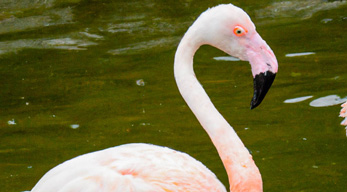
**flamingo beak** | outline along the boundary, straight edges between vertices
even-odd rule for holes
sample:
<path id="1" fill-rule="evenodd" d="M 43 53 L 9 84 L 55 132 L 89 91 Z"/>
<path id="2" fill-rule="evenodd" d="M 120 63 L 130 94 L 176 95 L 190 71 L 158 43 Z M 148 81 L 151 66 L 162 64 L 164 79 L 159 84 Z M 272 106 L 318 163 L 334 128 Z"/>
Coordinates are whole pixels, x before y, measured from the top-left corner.
<path id="1" fill-rule="evenodd" d="M 247 53 L 248 59 L 251 65 L 254 82 L 254 92 L 253 97 L 251 101 L 251 109 L 253 109 L 259 105 L 263 100 L 265 96 L 269 90 L 275 78 L 278 69 L 278 65 L 277 60 L 273 52 L 266 42 L 262 39 L 258 33 L 256 33 L 251 37 L 249 47 L 248 45 Z"/>
<path id="2" fill-rule="evenodd" d="M 277 73 L 273 73 L 270 71 L 265 71 L 267 72 L 257 74 L 254 78 L 253 80 L 254 84 L 254 92 L 253 97 L 251 101 L 251 109 L 253 109 L 259 105 L 265 97 L 265 96 L 270 88 L 275 78 L 276 74 Z"/>

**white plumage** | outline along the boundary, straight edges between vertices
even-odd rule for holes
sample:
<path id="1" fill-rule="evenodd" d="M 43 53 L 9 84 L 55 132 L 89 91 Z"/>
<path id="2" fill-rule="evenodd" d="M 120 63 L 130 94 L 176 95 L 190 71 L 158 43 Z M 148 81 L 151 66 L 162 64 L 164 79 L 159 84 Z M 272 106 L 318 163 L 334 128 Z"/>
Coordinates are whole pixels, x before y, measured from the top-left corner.
<path id="1" fill-rule="evenodd" d="M 58 188 L 58 192 L 77 191 L 99 191 L 128 192 L 132 191 L 137 192 L 163 192 L 174 191 L 209 192 L 214 191 L 218 192 L 226 191 L 225 187 L 221 184 L 214 174 L 207 168 L 203 164 L 186 154 L 169 148 L 148 144 L 127 144 L 103 150 L 82 155 L 61 164 L 48 172 L 35 187 L 32 191 L 44 191 L 48 192 Z M 199 189 L 194 183 L 195 180 L 200 182 Z"/>

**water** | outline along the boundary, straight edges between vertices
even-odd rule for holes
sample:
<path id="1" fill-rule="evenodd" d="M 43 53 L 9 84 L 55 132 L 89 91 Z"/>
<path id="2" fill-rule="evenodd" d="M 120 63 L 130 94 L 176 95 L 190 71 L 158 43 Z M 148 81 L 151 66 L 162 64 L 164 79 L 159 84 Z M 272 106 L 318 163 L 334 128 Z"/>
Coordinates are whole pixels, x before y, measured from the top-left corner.
<path id="1" fill-rule="evenodd" d="M 174 53 L 180 38 L 198 15 L 208 7 L 229 1 L 134 1 L 91 1 L 71 0 L 57 1 L 51 0 L 33 1 L 25 0 L 15 3 L 7 0 L 0 2 L 0 156 L 0 191 L 15 192 L 30 190 L 44 173 L 61 162 L 82 154 L 130 142 L 143 142 L 166 146 L 185 152 L 201 161 L 214 172 L 223 183 L 228 186 L 226 174 L 214 147 L 180 96 L 174 82 L 172 69 Z M 310 102 L 329 95 L 336 95 L 340 98 L 347 97 L 346 79 L 346 1 L 329 1 L 319 0 L 301 1 L 232 1 L 248 12 L 257 26 L 257 30 L 275 52 L 279 62 L 279 71 L 273 86 L 262 104 L 256 110 L 250 110 L 249 105 L 252 95 L 252 80 L 249 66 L 246 62 L 217 60 L 212 58 L 226 57 L 224 53 L 207 46 L 202 47 L 198 52 L 195 59 L 196 74 L 218 109 L 236 130 L 253 156 L 262 174 L 264 182 L 264 191 L 344 191 L 347 187 L 347 141 L 344 128 L 338 124 L 343 120 L 338 117 L 340 107 L 336 104 L 324 107 L 311 107 Z M 306 96 L 311 96 L 289 104 L 283 101 Z M 295 57 L 285 55 L 296 53 Z"/>

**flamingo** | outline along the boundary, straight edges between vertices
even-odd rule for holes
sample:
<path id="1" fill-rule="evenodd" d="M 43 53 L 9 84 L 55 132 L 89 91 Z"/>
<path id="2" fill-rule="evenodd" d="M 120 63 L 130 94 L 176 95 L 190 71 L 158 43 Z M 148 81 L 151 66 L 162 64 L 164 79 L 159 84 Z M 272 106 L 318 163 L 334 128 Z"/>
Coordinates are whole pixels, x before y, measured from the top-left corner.
<path id="1" fill-rule="evenodd" d="M 269 89 L 274 79 L 278 69 L 277 60 L 272 50 L 256 31 L 255 26 L 248 15 L 242 9 L 230 4 L 223 4 L 209 9 L 202 13 L 186 32 L 177 48 L 174 61 L 174 74 L 177 85 L 182 96 L 198 120 L 209 136 L 216 148 L 226 170 L 229 179 L 230 191 L 263 192 L 261 175 L 250 154 L 234 130 L 216 109 L 196 77 L 193 70 L 193 58 L 195 53 L 200 46 L 206 44 L 213 46 L 231 55 L 250 62 L 254 84 L 254 93 L 251 102 L 251 108 L 257 107 L 262 101 Z M 179 191 L 202 192 L 227 192 L 226 188 L 207 167 L 187 154 L 166 147 L 140 143 L 126 144 L 78 156 L 59 165 L 47 172 L 33 188 L 31 192 L 99 191 L 128 192 L 132 191 L 141 192 L 174 192 Z"/>
<path id="2" fill-rule="evenodd" d="M 344 117 L 345 118 L 341 123 L 341 125 L 343 125 L 347 126 L 347 102 L 346 102 L 340 106 L 342 107 L 342 108 L 340 112 L 340 117 Z M 347 128 L 346 126 L 346 130 L 347 131 Z M 346 131 L 346 134 L 347 134 L 347 132 Z"/>

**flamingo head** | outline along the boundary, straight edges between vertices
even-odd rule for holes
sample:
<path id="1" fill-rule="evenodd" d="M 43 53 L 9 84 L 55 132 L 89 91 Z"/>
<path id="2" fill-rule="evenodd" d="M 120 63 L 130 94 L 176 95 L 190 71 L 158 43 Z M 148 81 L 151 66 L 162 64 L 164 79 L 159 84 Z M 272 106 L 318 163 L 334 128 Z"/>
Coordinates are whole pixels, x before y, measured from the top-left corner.
<path id="1" fill-rule="evenodd" d="M 192 26 L 193 30 L 199 30 L 201 35 L 197 37 L 201 44 L 209 44 L 225 52 L 230 55 L 245 61 L 249 61 L 251 65 L 254 85 L 254 93 L 251 102 L 251 109 L 255 108 L 261 103 L 272 84 L 275 78 L 278 68 L 277 60 L 272 50 L 257 32 L 255 26 L 248 15 L 242 9 L 232 5 L 231 3 L 226 5 L 220 5 L 210 9 L 201 14 L 194 25 Z"/>

